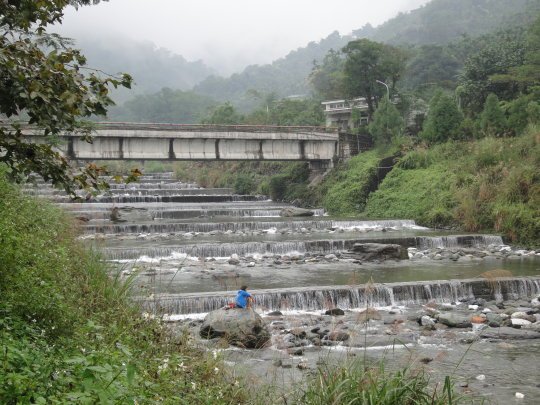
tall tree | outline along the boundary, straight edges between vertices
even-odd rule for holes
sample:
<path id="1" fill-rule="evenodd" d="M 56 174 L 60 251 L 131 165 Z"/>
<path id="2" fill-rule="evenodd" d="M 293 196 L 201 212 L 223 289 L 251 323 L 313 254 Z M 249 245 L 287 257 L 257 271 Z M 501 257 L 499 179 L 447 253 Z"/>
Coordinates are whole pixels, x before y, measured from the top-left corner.
<path id="1" fill-rule="evenodd" d="M 213 109 L 209 116 L 201 121 L 204 124 L 216 124 L 231 125 L 240 124 L 243 122 L 243 118 L 236 110 L 234 106 L 231 103 L 227 102 L 221 105 L 220 105 Z"/>
<path id="2" fill-rule="evenodd" d="M 497 33 L 489 37 L 486 45 L 467 60 L 462 73 L 459 78 L 459 85 L 456 91 L 462 108 L 471 115 L 481 113 L 485 100 L 490 92 L 496 94 L 500 100 L 509 100 L 514 98 L 520 93 L 520 87 L 515 79 L 508 74 L 512 69 L 523 65 L 525 58 L 525 43 L 522 29 L 517 29 Z"/>
<path id="3" fill-rule="evenodd" d="M 460 136 L 460 127 L 463 120 L 463 115 L 459 109 L 454 99 L 441 91 L 434 96 L 430 102 L 427 118 L 424 122 L 423 129 L 420 136 L 429 142 L 434 143 L 443 142 L 449 139 L 458 139 Z"/>
<path id="4" fill-rule="evenodd" d="M 398 81 L 404 68 L 406 59 L 404 52 L 391 46 L 364 39 L 349 42 L 343 49 L 346 58 L 344 68 L 344 82 L 346 95 L 350 98 L 361 97 L 365 97 L 368 107 L 368 115 L 371 117 L 377 107 L 379 101 L 387 91 L 385 87 L 376 81 L 386 82 L 392 93 L 395 91 L 396 82 Z"/>
<path id="5" fill-rule="evenodd" d="M 529 87 L 537 86 L 540 85 L 540 17 L 538 17 L 536 21 L 529 27 L 526 37 L 524 61 L 522 65 L 510 68 L 507 74 L 501 74 L 492 76 L 492 80 L 497 81 L 515 81 L 521 85 L 522 90 L 527 91 Z"/>
<path id="6" fill-rule="evenodd" d="M 401 115 L 395 106 L 390 101 L 386 96 L 379 104 L 379 105 L 373 116 L 373 120 L 369 125 L 369 131 L 373 138 L 373 139 L 376 144 L 389 144 L 393 139 L 402 134 L 404 127 L 404 121 Z"/>
<path id="7" fill-rule="evenodd" d="M 98 177 L 104 170 L 92 164 L 81 170 L 72 168 L 67 160 L 54 147 L 57 143 L 57 136 L 65 132 L 81 134 L 87 140 L 91 141 L 91 127 L 82 118 L 106 114 L 107 106 L 111 105 L 108 86 L 131 86 L 131 77 L 125 74 L 118 77 L 103 76 L 100 72 L 87 69 L 85 57 L 56 34 L 47 34 L 46 29 L 50 24 L 62 22 L 64 8 L 70 3 L 78 5 L 91 4 L 90 0 L 71 1 L 65 0 L 22 1 L 9 0 L 0 2 L 0 115 L 9 119 L 0 125 L 0 162 L 7 165 L 13 178 L 22 182 L 30 173 L 37 173 L 47 180 L 52 180 L 53 184 L 63 186 L 68 193 L 75 197 L 77 189 L 94 189 L 100 186 Z M 42 143 L 26 143 L 23 138 L 22 118 L 27 120 L 42 137 Z"/>
<path id="8" fill-rule="evenodd" d="M 343 73 L 345 61 L 343 55 L 338 51 L 330 50 L 323 59 L 322 63 L 315 62 L 313 69 L 308 78 L 309 82 L 314 89 L 316 94 L 323 99 L 341 99 L 344 95 L 344 91 L 343 87 L 344 83 L 344 75 Z"/>

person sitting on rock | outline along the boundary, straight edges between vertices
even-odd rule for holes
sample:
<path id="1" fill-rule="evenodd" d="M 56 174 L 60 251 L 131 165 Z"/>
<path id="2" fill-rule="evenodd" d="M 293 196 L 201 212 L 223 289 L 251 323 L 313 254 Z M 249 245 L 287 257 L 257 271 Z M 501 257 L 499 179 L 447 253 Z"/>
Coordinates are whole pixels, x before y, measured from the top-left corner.
<path id="1" fill-rule="evenodd" d="M 243 285 L 240 289 L 237 294 L 236 301 L 235 299 L 236 308 L 250 308 L 253 298 L 251 294 L 246 291 L 247 287 L 247 286 Z"/>

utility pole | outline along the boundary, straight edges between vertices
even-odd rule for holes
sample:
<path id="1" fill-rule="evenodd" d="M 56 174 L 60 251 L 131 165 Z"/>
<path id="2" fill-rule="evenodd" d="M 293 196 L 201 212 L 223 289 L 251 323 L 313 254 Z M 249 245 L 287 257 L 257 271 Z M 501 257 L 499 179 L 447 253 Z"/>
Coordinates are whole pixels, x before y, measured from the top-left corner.
<path id="1" fill-rule="evenodd" d="M 384 82 L 379 80 L 376 80 L 376 82 L 385 86 L 387 90 L 387 95 L 386 114 L 386 134 L 387 138 L 389 136 L 388 131 L 388 110 L 390 101 L 389 96 L 389 89 L 388 85 Z"/>

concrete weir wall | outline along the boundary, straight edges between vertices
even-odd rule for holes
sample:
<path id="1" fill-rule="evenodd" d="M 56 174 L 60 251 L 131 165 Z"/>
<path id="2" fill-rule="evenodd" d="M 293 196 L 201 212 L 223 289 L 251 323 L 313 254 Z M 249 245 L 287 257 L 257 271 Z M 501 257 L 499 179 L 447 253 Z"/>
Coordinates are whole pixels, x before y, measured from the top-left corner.
<path id="1" fill-rule="evenodd" d="M 231 126 L 151 124 L 117 123 L 102 123 L 96 125 L 92 143 L 85 142 L 79 135 L 65 134 L 61 137 L 66 141 L 60 148 L 63 153 L 72 159 L 85 160 L 113 160 L 117 159 L 154 160 L 284 160 L 331 161 L 338 157 L 338 148 L 339 136 L 336 130 L 316 127 Z M 39 133 L 33 133 L 30 129 L 24 132 L 30 142 L 38 142 Z"/>

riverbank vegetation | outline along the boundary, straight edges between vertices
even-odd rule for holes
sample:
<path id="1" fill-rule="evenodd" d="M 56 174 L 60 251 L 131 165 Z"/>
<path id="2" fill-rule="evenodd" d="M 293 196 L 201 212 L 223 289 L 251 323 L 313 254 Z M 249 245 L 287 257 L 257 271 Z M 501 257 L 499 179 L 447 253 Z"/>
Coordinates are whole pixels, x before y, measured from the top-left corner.
<path id="1" fill-rule="evenodd" d="M 419 147 L 404 154 L 394 169 L 390 172 L 377 191 L 370 195 L 364 213 L 368 218 L 413 218 L 423 225 L 441 227 L 456 227 L 470 232 L 493 231 L 503 234 L 513 243 L 540 243 L 540 231 L 539 211 L 540 193 L 538 169 L 540 152 L 540 128 L 531 125 L 523 136 L 515 138 L 485 138 L 478 141 L 452 141 L 426 149 Z"/>
<path id="2" fill-rule="evenodd" d="M 245 401 L 242 389 L 222 371 L 220 363 L 210 354 L 196 348 L 186 336 L 175 336 L 167 332 L 159 321 L 143 315 L 129 300 L 129 284 L 109 277 L 106 265 L 93 253 L 74 240 L 76 232 L 71 219 L 59 209 L 45 202 L 22 196 L 17 189 L 7 183 L 2 172 L 0 179 L 0 287 L 0 344 L 3 352 L 0 367 L 0 402 L 5 404 L 28 403 L 208 403 L 236 403 Z"/>

